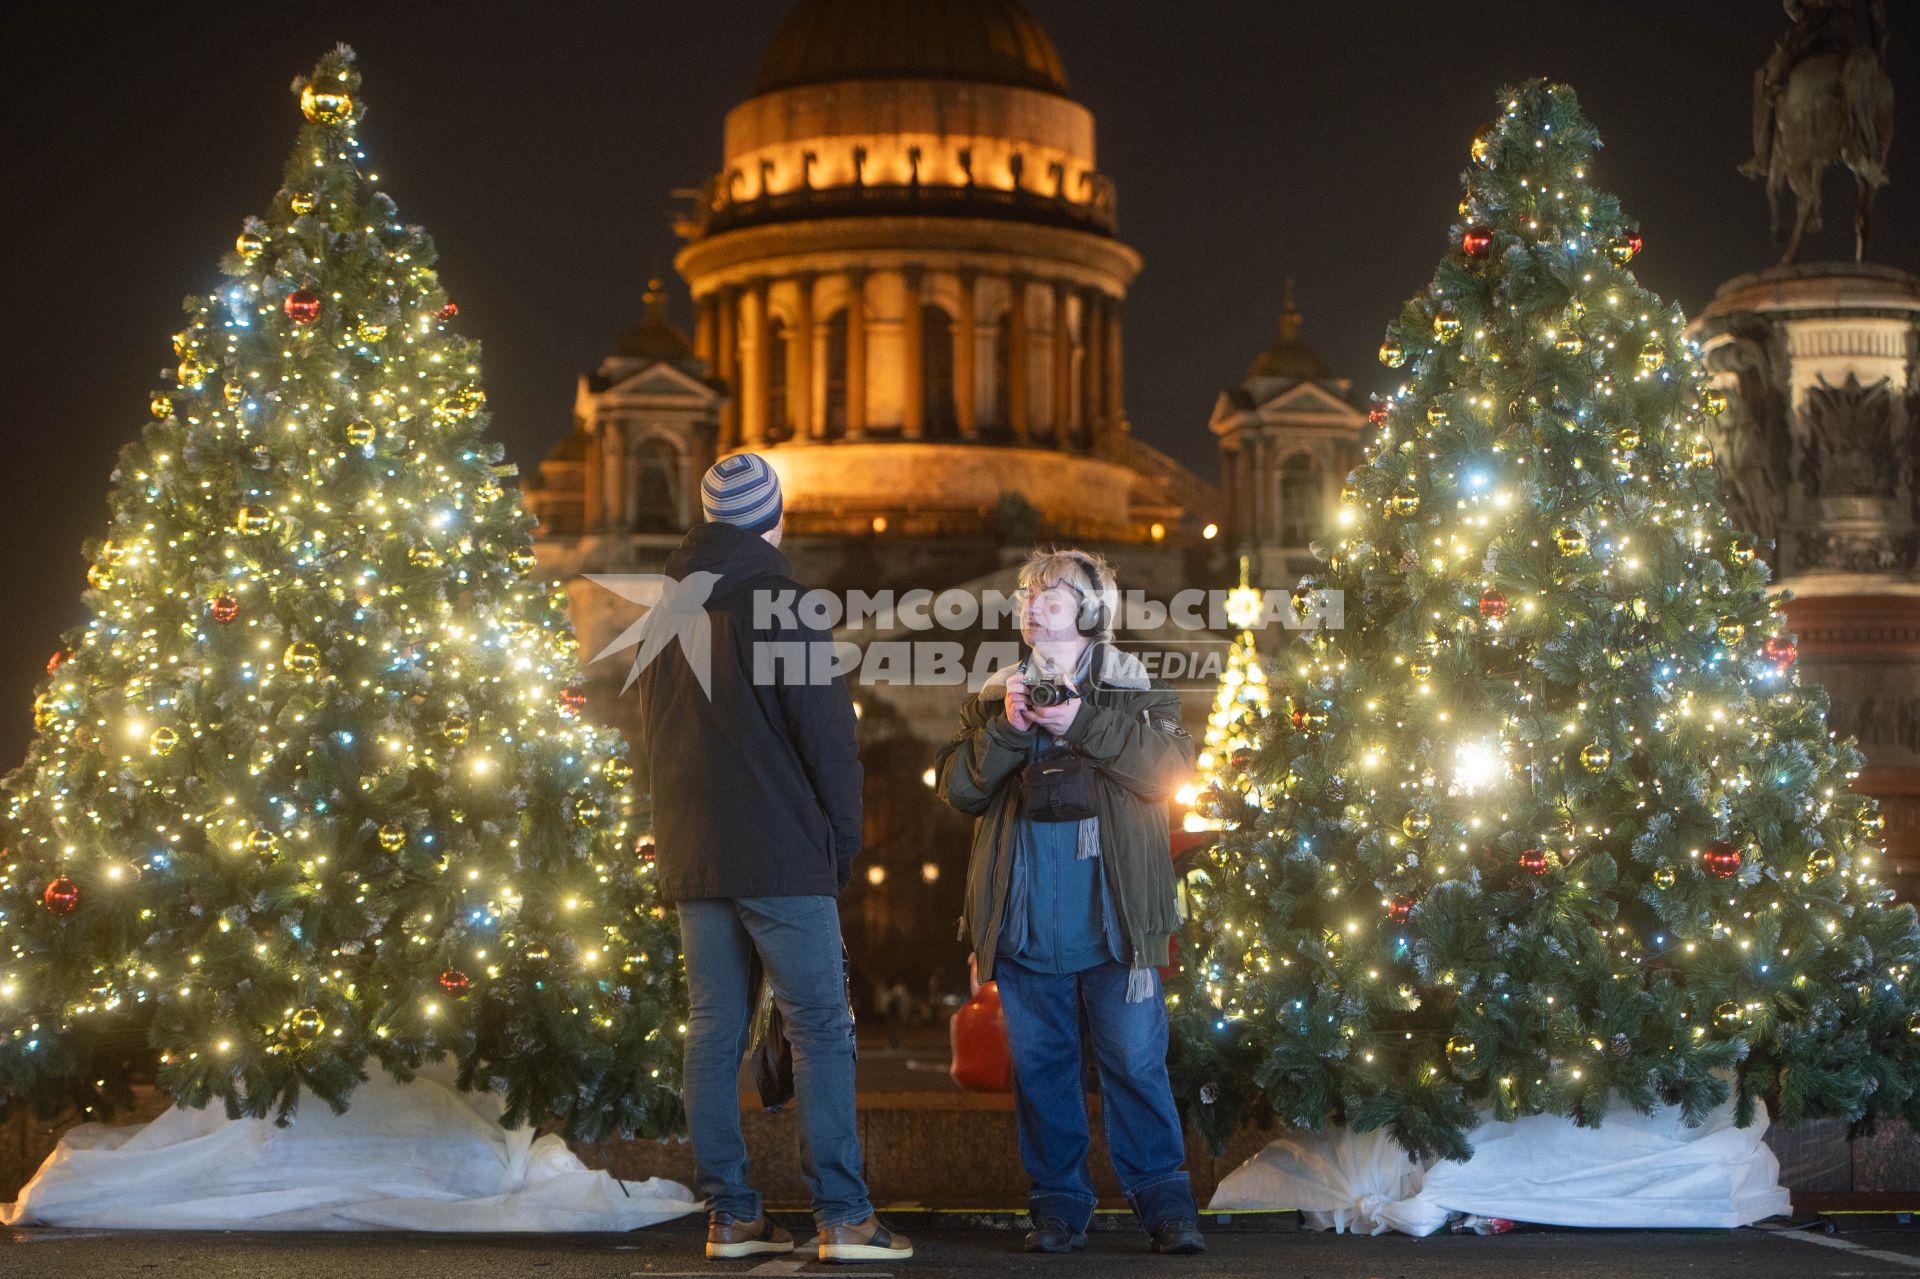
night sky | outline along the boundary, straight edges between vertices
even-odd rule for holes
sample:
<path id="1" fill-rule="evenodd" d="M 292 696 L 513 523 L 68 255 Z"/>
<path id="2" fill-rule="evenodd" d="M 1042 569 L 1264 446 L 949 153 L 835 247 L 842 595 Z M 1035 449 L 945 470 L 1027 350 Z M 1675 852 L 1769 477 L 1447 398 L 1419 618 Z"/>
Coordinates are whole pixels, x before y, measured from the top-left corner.
<path id="1" fill-rule="evenodd" d="M 361 138 L 403 216 L 431 231 L 465 330 L 484 341 L 486 384 L 509 456 L 528 469 L 568 427 L 575 381 L 638 316 L 645 276 L 672 263 L 671 190 L 696 186 L 719 161 L 723 113 L 743 96 L 787 0 L 532 5 L 334 4 L 46 5 L 0 56 L 6 139 L 7 340 L 0 344 L 0 439 L 8 482 L 0 592 L 11 621 L 0 632 L 0 771 L 18 762 L 29 736 L 31 691 L 62 630 L 83 621 L 81 542 L 104 531 L 106 481 L 119 448 L 138 434 L 187 293 L 208 290 L 244 216 L 267 207 L 299 121 L 288 83 L 337 40 L 359 50 L 371 114 Z M 1633 268 L 1652 290 L 1696 313 L 1722 280 L 1772 263 L 1762 187 L 1734 172 L 1749 152 L 1751 77 L 1785 24 L 1771 0 L 1262 1 L 1028 0 L 1060 49 L 1074 94 L 1096 113 L 1100 166 L 1118 182 L 1121 234 L 1147 261 L 1127 305 L 1127 405 L 1138 434 L 1212 477 L 1216 466 L 1206 422 L 1215 397 L 1272 338 L 1284 276 L 1295 275 L 1306 339 L 1363 392 L 1390 385 L 1372 354 L 1383 327 L 1445 252 L 1468 141 L 1502 83 L 1538 74 L 1571 82 L 1608 143 L 1593 178 L 1641 222 L 1648 246 Z M 1920 267 L 1920 130 L 1913 127 L 1920 20 L 1895 33 L 1893 70 L 1903 115 L 1870 257 L 1911 270 Z M 1851 178 L 1828 173 L 1829 230 L 1805 257 L 1850 256 Z"/>

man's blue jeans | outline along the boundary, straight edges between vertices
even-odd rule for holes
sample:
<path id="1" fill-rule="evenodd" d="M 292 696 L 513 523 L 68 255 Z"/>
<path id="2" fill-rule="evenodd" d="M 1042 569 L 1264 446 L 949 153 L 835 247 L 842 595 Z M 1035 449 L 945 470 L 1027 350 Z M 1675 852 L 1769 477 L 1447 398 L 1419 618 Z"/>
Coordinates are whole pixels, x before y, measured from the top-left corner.
<path id="1" fill-rule="evenodd" d="M 815 1221 L 820 1228 L 864 1221 L 872 1212 L 862 1174 L 862 1156 L 856 1120 L 854 1027 L 845 997 L 840 926 L 835 899 L 816 895 L 684 900 L 678 903 L 690 1005 L 684 1060 L 684 1091 L 700 1193 L 710 1199 L 713 1211 L 744 1222 L 758 1219 L 762 1210 L 760 1195 L 747 1184 L 748 1156 L 740 1124 L 738 1077 L 748 1046 L 752 1010 L 749 971 L 752 952 L 757 949 L 784 1019 L 793 1054 L 796 1097 L 801 1123 L 802 1174 L 812 1195 Z"/>
<path id="2" fill-rule="evenodd" d="M 1185 1161 L 1184 1136 L 1172 1097 L 1166 1062 L 1168 1031 L 1165 1007 L 1156 972 L 1154 994 L 1131 1005 L 1124 1000 L 1129 969 L 1113 961 L 1076 973 L 1046 975 L 999 956 L 994 964 L 1013 1061 L 1021 1161 L 1031 1180 L 1030 1212 L 1035 1221 L 1054 1217 L 1076 1230 L 1085 1230 L 1097 1202 L 1088 1168 L 1090 1137 L 1082 1078 L 1081 1006 L 1085 1005 L 1099 1078 L 1103 1129 L 1117 1178 L 1139 1220 L 1150 1233 L 1168 1220 L 1198 1221 Z"/>

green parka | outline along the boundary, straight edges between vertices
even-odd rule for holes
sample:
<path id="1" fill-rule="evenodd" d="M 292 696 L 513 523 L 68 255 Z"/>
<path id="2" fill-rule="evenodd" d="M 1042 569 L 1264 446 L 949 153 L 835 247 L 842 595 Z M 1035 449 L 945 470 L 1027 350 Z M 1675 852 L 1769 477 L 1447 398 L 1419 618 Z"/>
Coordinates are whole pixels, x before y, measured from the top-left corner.
<path id="1" fill-rule="evenodd" d="M 1098 641 L 1090 668 L 1095 673 L 1062 740 L 1072 749 L 1095 760 L 1099 780 L 1096 803 L 1103 877 L 1132 967 L 1137 971 L 1169 963 L 1171 936 L 1179 927 L 1175 873 L 1171 864 L 1168 801 L 1192 773 L 1196 747 L 1182 723 L 1178 694 L 1151 678 L 1137 657 Z M 972 944 L 979 981 L 991 979 L 1008 897 L 1020 805 L 1020 772 L 1029 761 L 1035 730 L 1016 730 L 1004 712 L 1009 667 L 999 670 L 962 706 L 959 731 L 939 753 L 936 766 L 938 794 L 952 808 L 977 818 L 966 882 L 960 936 Z"/>

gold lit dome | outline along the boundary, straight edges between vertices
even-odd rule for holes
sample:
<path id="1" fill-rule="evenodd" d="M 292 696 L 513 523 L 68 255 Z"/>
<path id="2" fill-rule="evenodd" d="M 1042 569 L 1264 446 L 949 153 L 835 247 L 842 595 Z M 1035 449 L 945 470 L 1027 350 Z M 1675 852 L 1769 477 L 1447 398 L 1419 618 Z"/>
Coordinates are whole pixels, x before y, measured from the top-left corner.
<path id="1" fill-rule="evenodd" d="M 1248 372 L 1248 378 L 1290 378 L 1302 380 L 1321 380 L 1331 376 L 1331 371 L 1319 354 L 1299 341 L 1301 317 L 1294 300 L 1293 280 L 1289 276 L 1286 280 L 1282 314 L 1280 318 L 1278 340 L 1254 360 Z"/>
<path id="2" fill-rule="evenodd" d="M 799 0 L 777 31 L 758 68 L 753 87 L 755 96 L 796 86 L 847 80 L 899 78 L 957 79 L 1022 87 L 1065 95 L 1068 83 L 1059 57 L 1047 33 L 1018 0 Z"/>

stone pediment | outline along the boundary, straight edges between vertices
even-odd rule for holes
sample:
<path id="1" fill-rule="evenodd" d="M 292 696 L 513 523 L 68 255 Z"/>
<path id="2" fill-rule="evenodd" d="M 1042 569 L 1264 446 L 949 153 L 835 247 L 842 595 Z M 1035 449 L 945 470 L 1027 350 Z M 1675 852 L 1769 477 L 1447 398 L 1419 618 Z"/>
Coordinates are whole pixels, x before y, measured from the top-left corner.
<path id="1" fill-rule="evenodd" d="M 722 399 L 722 394 L 704 380 L 670 363 L 658 362 L 624 373 L 616 367 L 610 369 L 604 387 L 598 394 L 604 399 L 670 399 L 704 404 Z"/>
<path id="2" fill-rule="evenodd" d="M 1270 398 L 1260 400 L 1257 386 L 1249 387 L 1249 398 L 1261 419 L 1270 420 L 1281 417 L 1310 417 L 1327 418 L 1346 424 L 1361 420 L 1363 415 L 1350 404 L 1310 380 L 1291 383 Z"/>

